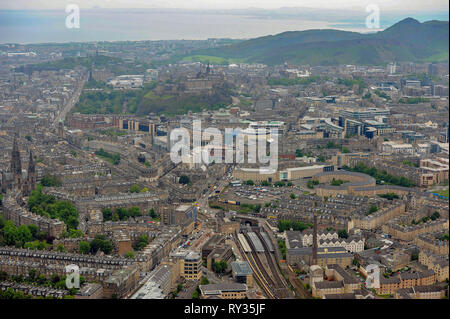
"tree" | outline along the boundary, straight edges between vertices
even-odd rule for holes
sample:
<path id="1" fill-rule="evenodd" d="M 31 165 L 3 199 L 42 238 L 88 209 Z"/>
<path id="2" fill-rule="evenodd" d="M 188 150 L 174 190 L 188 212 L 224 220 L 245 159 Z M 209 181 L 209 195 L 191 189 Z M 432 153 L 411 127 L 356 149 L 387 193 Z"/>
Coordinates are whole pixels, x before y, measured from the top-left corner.
<path id="1" fill-rule="evenodd" d="M 84 236 L 84 234 L 81 230 L 77 229 L 69 229 L 69 230 L 68 234 L 69 238 L 79 238 Z"/>
<path id="2" fill-rule="evenodd" d="M 134 259 L 135 257 L 135 256 L 133 252 L 134 251 L 130 251 L 125 254 L 125 258 Z"/>
<path id="3" fill-rule="evenodd" d="M 138 240 L 138 241 L 134 246 L 133 248 L 138 251 L 142 250 L 144 248 L 149 244 L 149 240 L 147 235 L 141 235 Z"/>
<path id="4" fill-rule="evenodd" d="M 55 176 L 48 174 L 47 174 L 42 177 L 41 182 L 42 185 L 48 187 L 57 187 L 61 186 L 61 181 Z"/>
<path id="5" fill-rule="evenodd" d="M 36 269 L 30 269 L 29 272 L 29 277 L 27 277 L 31 280 L 29 281 L 34 281 L 36 277 L 36 273 L 37 273 Z"/>
<path id="6" fill-rule="evenodd" d="M 17 228 L 13 222 L 14 221 L 8 220 L 3 228 L 3 236 L 5 241 L 7 245 L 15 245 L 18 234 Z"/>
<path id="7" fill-rule="evenodd" d="M 31 241 L 33 238 L 32 234 L 29 228 L 25 225 L 22 225 L 17 228 L 17 234 L 16 241 L 21 241 L 19 242 L 25 243 Z"/>
<path id="8" fill-rule="evenodd" d="M 293 193 L 291 193 L 290 196 L 291 199 L 296 199 L 296 195 Z"/>
<path id="9" fill-rule="evenodd" d="M 123 208 L 117 208 L 115 211 L 115 213 L 119 216 L 117 217 L 121 220 L 127 220 L 128 218 L 128 213 L 127 209 Z"/>
<path id="10" fill-rule="evenodd" d="M 38 227 L 36 225 L 32 224 L 31 224 L 27 226 L 30 231 L 33 238 L 36 238 L 38 231 Z"/>
<path id="11" fill-rule="evenodd" d="M 180 175 L 179 182 L 180 184 L 184 184 L 185 185 L 190 183 L 190 178 L 188 176 L 184 175 L 182 175 L 181 177 Z"/>
<path id="12" fill-rule="evenodd" d="M 105 208 L 102 212 L 103 215 L 103 219 L 106 221 L 112 220 L 113 212 L 110 208 Z"/>
<path id="13" fill-rule="evenodd" d="M 378 211 L 378 207 L 375 205 L 371 205 L 369 209 L 368 215 L 369 214 L 371 214 L 377 211 Z"/>
<path id="14" fill-rule="evenodd" d="M 430 217 L 433 221 L 439 218 L 440 218 L 440 216 L 439 212 L 435 211 Z"/>
<path id="15" fill-rule="evenodd" d="M 151 208 L 149 211 L 149 216 L 152 218 L 156 218 L 157 216 L 156 212 L 155 212 L 154 208 Z"/>
<path id="16" fill-rule="evenodd" d="M 90 252 L 91 248 L 90 244 L 88 243 L 90 242 L 85 241 L 81 241 L 79 244 L 79 252 L 82 254 L 88 254 Z"/>
<path id="17" fill-rule="evenodd" d="M 44 216 L 50 218 L 57 219 L 63 221 L 67 225 L 68 229 L 76 229 L 78 225 L 78 219 L 79 215 L 74 205 L 70 202 L 66 200 L 61 201 L 57 200 L 53 195 L 49 195 L 42 193 L 43 185 L 38 185 L 36 189 L 32 191 L 29 197 L 28 203 L 28 207 L 33 213 Z"/>
<path id="18" fill-rule="evenodd" d="M 132 185 L 130 188 L 130 192 L 133 193 L 139 193 L 140 191 L 140 189 L 138 185 L 136 184 Z"/>
<path id="19" fill-rule="evenodd" d="M 201 281 L 200 285 L 201 284 L 202 285 L 206 285 L 210 283 L 207 277 L 206 276 L 202 276 Z"/>
<path id="20" fill-rule="evenodd" d="M 131 217 L 136 217 L 141 216 L 141 213 L 139 208 L 134 206 L 130 208 L 129 208 L 128 212 L 128 216 Z"/>
<path id="21" fill-rule="evenodd" d="M 46 242 L 47 241 L 42 241 L 36 240 L 34 241 L 27 242 L 24 244 L 24 248 L 28 249 L 37 250 L 44 250 L 46 249 L 51 245 Z"/>
<path id="22" fill-rule="evenodd" d="M 96 235 L 94 239 L 90 242 L 90 249 L 92 253 L 97 253 L 98 250 L 100 250 L 106 254 L 110 254 L 113 248 L 113 247 L 109 240 L 108 241 L 104 235 Z"/>
<path id="23" fill-rule="evenodd" d="M 338 234 L 339 238 L 348 238 L 348 232 L 344 229 L 340 229 L 342 230 L 338 230 Z"/>
<path id="24" fill-rule="evenodd" d="M 226 262 L 227 261 L 221 261 L 217 262 L 214 262 L 212 265 L 213 270 L 214 272 L 219 274 L 220 273 L 224 273 L 226 270 L 228 266 Z"/>
<path id="25" fill-rule="evenodd" d="M 59 252 L 66 252 L 66 251 L 63 245 L 61 243 L 57 245 L 56 250 Z"/>

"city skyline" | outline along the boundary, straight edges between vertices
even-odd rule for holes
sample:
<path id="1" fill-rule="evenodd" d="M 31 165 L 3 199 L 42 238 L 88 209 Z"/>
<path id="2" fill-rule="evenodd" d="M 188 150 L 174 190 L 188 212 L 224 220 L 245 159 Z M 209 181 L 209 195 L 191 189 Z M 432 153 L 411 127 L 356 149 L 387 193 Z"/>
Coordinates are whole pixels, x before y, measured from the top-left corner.
<path id="1" fill-rule="evenodd" d="M 384 305 L 407 299 L 412 310 L 422 300 L 449 299 L 449 35 L 448 4 L 441 1 L 377 1 L 268 1 L 264 0 L 170 1 L 32 1 L 0 2 L 0 301 L 6 300 L 3 311 L 32 299 L 53 299 L 53 304 L 34 302 L 32 308 L 41 303 L 51 310 L 61 299 L 108 300 L 129 312 L 128 303 L 139 300 L 147 310 L 162 309 L 167 316 L 229 317 L 242 315 L 275 317 L 286 311 L 322 304 L 335 316 L 345 300 L 351 300 L 346 313 L 359 314 L 358 305 L 369 311 L 367 300 Z M 326 304 L 337 299 L 337 308 Z"/>

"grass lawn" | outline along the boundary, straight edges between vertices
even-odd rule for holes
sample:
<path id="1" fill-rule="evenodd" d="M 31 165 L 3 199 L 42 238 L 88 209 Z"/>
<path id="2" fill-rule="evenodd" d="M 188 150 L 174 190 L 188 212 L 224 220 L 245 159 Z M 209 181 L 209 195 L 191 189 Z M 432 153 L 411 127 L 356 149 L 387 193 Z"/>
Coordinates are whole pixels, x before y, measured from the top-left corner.
<path id="1" fill-rule="evenodd" d="M 449 197 L 449 189 L 444 190 L 434 191 L 433 192 L 443 196 Z"/>
<path id="2" fill-rule="evenodd" d="M 210 64 L 223 65 L 227 65 L 230 63 L 240 63 L 244 61 L 244 59 L 229 59 L 221 57 L 216 56 L 198 55 L 191 55 L 193 56 L 188 56 L 183 58 L 184 61 L 199 62 L 206 64 L 209 62 Z"/>

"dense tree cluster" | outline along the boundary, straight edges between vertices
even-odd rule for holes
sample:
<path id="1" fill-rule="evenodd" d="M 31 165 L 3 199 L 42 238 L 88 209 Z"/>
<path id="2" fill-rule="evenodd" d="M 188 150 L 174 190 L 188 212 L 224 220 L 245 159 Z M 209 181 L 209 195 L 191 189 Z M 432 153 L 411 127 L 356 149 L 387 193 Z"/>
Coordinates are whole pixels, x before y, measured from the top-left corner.
<path id="1" fill-rule="evenodd" d="M 53 195 L 47 195 L 42 192 L 43 185 L 38 185 L 36 189 L 32 191 L 29 197 L 28 203 L 28 207 L 33 213 L 50 218 L 57 219 L 64 222 L 67 226 L 68 230 L 72 229 L 76 229 L 78 225 L 78 219 L 79 215 L 76 209 L 72 203 L 66 200 L 61 201 L 56 199 Z"/>
<path id="2" fill-rule="evenodd" d="M 142 216 L 142 214 L 139 208 L 134 206 L 128 209 L 124 208 L 117 208 L 113 211 L 109 208 L 105 208 L 102 212 L 104 221 L 117 221 L 121 220 L 122 221 L 137 217 Z"/>
<path id="3" fill-rule="evenodd" d="M 308 228 L 312 228 L 314 226 L 313 225 L 309 223 L 305 223 L 298 221 L 284 220 L 280 220 L 277 225 L 280 233 L 291 229 L 297 231 L 302 231 Z"/>
<path id="4" fill-rule="evenodd" d="M 185 185 L 190 183 L 190 178 L 188 176 L 184 175 L 182 175 L 181 177 L 180 175 L 179 182 L 180 184 L 184 184 Z"/>
<path id="5" fill-rule="evenodd" d="M 91 253 L 94 254 L 98 252 L 99 250 L 105 253 L 105 254 L 109 254 L 113 251 L 113 247 L 110 241 L 103 235 L 96 235 L 92 241 L 88 242 L 89 241 L 84 241 L 80 242 L 79 247 L 79 252 L 82 254 L 87 254 Z"/>
<path id="6" fill-rule="evenodd" d="M 48 174 L 47 174 L 42 177 L 41 182 L 42 185 L 48 187 L 57 187 L 61 186 L 61 181 L 55 176 Z"/>
<path id="7" fill-rule="evenodd" d="M 339 230 L 338 229 L 338 234 L 339 238 L 348 238 L 348 234 L 347 230 L 343 229 Z"/>
<path id="8" fill-rule="evenodd" d="M 140 236 L 137 242 L 133 247 L 134 250 L 139 251 L 146 247 L 149 243 L 149 239 L 148 236 L 144 235 L 143 235 L 141 236 Z"/>
<path id="9" fill-rule="evenodd" d="M 375 167 L 368 167 L 363 163 L 360 162 L 352 168 L 344 165 L 343 169 L 355 172 L 363 173 L 371 176 L 376 179 L 377 184 L 381 184 L 381 183 L 401 186 L 406 187 L 412 187 L 416 185 L 410 180 L 403 176 L 400 177 L 389 174 L 384 170 L 382 171 L 377 170 Z"/>
<path id="10" fill-rule="evenodd" d="M 400 197 L 397 194 L 393 193 L 387 193 L 383 194 L 379 194 L 378 196 L 382 198 L 385 198 L 389 200 L 397 199 Z"/>
<path id="11" fill-rule="evenodd" d="M 225 272 L 228 266 L 226 262 L 227 261 L 218 261 L 220 262 L 215 262 L 212 264 L 212 268 L 215 273 L 221 274 Z"/>
<path id="12" fill-rule="evenodd" d="M 25 248 L 29 249 L 42 250 L 46 249 L 51 246 L 52 241 L 53 242 L 54 238 L 49 236 L 46 232 L 39 232 L 37 226 L 33 224 L 27 225 L 22 225 L 18 227 L 15 226 L 14 222 L 10 220 L 6 221 L 3 217 L 0 216 L 0 246 L 6 245 L 10 246 L 14 246 L 18 248 Z"/>

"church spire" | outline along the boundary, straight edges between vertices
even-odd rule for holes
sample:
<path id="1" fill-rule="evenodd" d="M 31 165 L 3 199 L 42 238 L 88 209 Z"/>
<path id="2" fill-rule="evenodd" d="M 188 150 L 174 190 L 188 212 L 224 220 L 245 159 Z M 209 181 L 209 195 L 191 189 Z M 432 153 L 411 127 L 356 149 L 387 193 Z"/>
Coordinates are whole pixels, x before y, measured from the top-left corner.
<path id="1" fill-rule="evenodd" d="M 33 172 L 35 172 L 35 165 L 32 151 L 30 149 L 29 156 L 28 173 Z"/>
<path id="2" fill-rule="evenodd" d="M 18 138 L 14 137 L 12 153 L 11 154 L 11 172 L 14 174 L 22 174 L 22 170 L 20 154 L 18 147 L 17 139 Z"/>
<path id="3" fill-rule="evenodd" d="M 13 176 L 13 180 L 14 182 L 13 187 L 17 188 L 19 190 L 23 189 L 22 188 L 22 167 L 20 154 L 19 150 L 16 136 L 15 135 L 13 143 L 13 147 L 11 155 L 11 172 Z"/>

